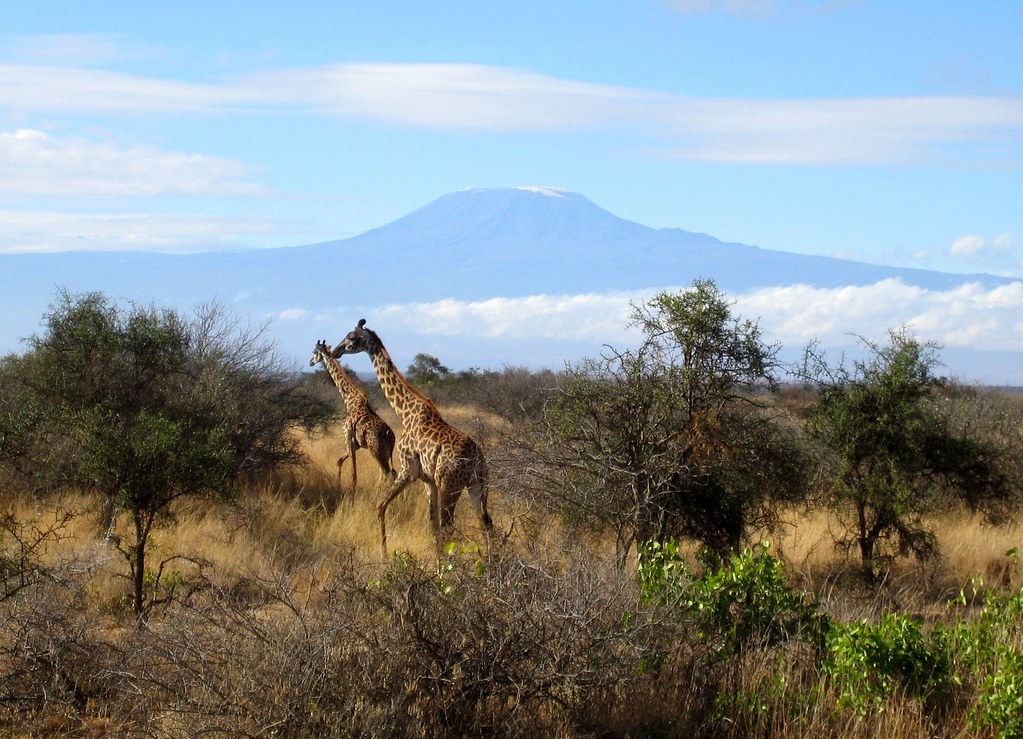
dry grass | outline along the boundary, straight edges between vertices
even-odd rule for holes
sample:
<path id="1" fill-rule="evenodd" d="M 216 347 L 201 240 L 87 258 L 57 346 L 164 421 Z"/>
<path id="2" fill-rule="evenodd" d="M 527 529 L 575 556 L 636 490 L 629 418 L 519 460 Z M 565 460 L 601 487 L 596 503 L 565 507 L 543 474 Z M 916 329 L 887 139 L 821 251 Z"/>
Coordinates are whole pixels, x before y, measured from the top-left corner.
<path id="1" fill-rule="evenodd" d="M 339 486 L 335 468 L 340 442 L 332 433 L 303 437 L 302 445 L 309 462 L 300 469 L 287 471 L 247 489 L 235 504 L 214 504 L 192 500 L 175 509 L 173 524 L 158 528 L 153 535 L 150 560 L 156 565 L 165 557 L 182 557 L 175 566 L 191 569 L 186 560 L 206 563 L 218 586 L 248 578 L 267 578 L 274 569 L 298 570 L 318 566 L 341 552 L 367 565 L 380 565 L 378 505 L 386 493 L 388 482 L 366 451 L 359 451 L 359 486 L 354 492 Z M 117 602 L 126 590 L 123 555 L 102 539 L 99 523 L 101 502 L 96 495 L 82 493 L 64 495 L 44 503 L 17 496 L 9 501 L 8 510 L 17 520 L 41 525 L 73 512 L 59 539 L 46 546 L 45 564 L 74 561 L 94 573 L 97 599 L 109 605 Z M 426 561 L 436 554 L 429 518 L 429 498 L 424 484 L 414 483 L 389 505 L 387 520 L 389 549 L 406 551 Z M 536 550 L 535 542 L 524 540 L 524 526 L 515 526 L 521 504 L 492 489 L 489 504 L 495 523 L 495 534 L 506 546 L 525 551 Z M 472 508 L 464 499 L 458 504 L 451 541 L 468 546 L 486 543 Z M 560 547 L 555 528 L 543 527 L 543 546 Z M 124 540 L 130 539 L 130 522 L 121 515 L 115 532 Z M 448 416 L 468 424 L 480 417 L 456 408 Z M 346 473 L 342 485 L 351 484 Z"/>
<path id="2" fill-rule="evenodd" d="M 932 521 L 942 558 L 924 567 L 909 561 L 896 564 L 896 574 L 915 571 L 922 576 L 938 577 L 947 585 L 961 586 L 976 580 L 998 587 L 1018 589 L 1023 583 L 1023 569 L 1014 557 L 1006 556 L 1010 550 L 1017 547 L 1023 548 L 1023 519 L 997 528 L 985 523 L 980 515 L 958 512 Z M 838 535 L 837 525 L 832 515 L 826 511 L 792 514 L 789 523 L 775 540 L 777 551 L 792 571 L 806 573 L 856 567 L 855 560 L 836 551 L 833 543 Z"/>
<path id="3" fill-rule="evenodd" d="M 247 490 L 237 504 L 208 504 L 197 500 L 177 509 L 174 524 L 155 531 L 152 551 L 158 555 L 179 555 L 209 564 L 220 584 L 251 577 L 267 577 L 270 571 L 282 567 L 291 570 L 317 565 L 343 552 L 366 565 L 380 565 L 377 506 L 387 490 L 387 481 L 365 451 L 360 451 L 360 483 L 356 491 L 340 490 L 336 473 L 338 439 L 329 433 L 301 439 L 309 464 Z M 923 580 L 939 578 L 947 589 L 968 586 L 973 580 L 1004 588 L 1023 586 L 1023 566 L 1006 554 L 1012 547 L 1023 546 L 1023 521 L 1004 527 L 988 527 L 976 516 L 957 514 L 935 524 L 943 559 L 923 569 L 911 562 L 900 563 L 894 577 L 918 576 Z M 45 563 L 74 562 L 96 574 L 99 599 L 112 603 L 126 583 L 118 581 L 125 562 L 99 535 L 100 500 L 92 494 L 67 494 L 45 503 L 15 496 L 6 508 L 19 520 L 42 526 L 56 521 L 66 512 L 73 512 L 59 539 L 45 549 Z M 786 526 L 771 538 L 774 552 L 803 583 L 812 587 L 823 575 L 854 567 L 855 562 L 834 550 L 835 524 L 827 512 L 789 513 Z M 521 500 L 492 489 L 489 506 L 495 522 L 495 536 L 505 550 L 531 556 L 543 551 L 549 555 L 571 548 L 555 520 L 538 518 Z M 390 504 L 387 521 L 389 549 L 406 551 L 426 561 L 435 555 L 426 489 L 416 482 Z M 486 544 L 472 509 L 464 499 L 458 506 L 451 541 L 468 546 Z M 470 408 L 445 409 L 454 422 L 494 429 L 494 419 L 483 420 Z M 575 542 L 605 558 L 613 553 L 613 542 L 604 536 Z M 121 519 L 118 530 L 122 537 L 128 537 L 127 521 Z"/>
<path id="4" fill-rule="evenodd" d="M 1005 526 L 997 527 L 986 525 L 977 517 L 964 514 L 947 518 L 939 528 L 939 546 L 956 580 L 963 582 L 976 578 L 981 578 L 990 585 L 1015 589 L 1023 587 L 1023 575 L 1017 560 L 1006 555 L 1012 548 L 1023 547 L 1023 520 Z"/>
<path id="5" fill-rule="evenodd" d="M 213 735 L 438 736 L 447 720 L 473 734 L 517 735 L 804 736 L 967 736 L 961 725 L 936 725 L 917 700 L 893 698 L 878 715 L 860 721 L 837 709 L 831 689 L 808 664 L 785 664 L 785 654 L 752 655 L 735 670 L 708 661 L 689 625 L 635 610 L 634 581 L 613 571 L 613 542 L 607 537 L 569 541 L 556 521 L 508 491 L 492 490 L 490 505 L 497 532 L 486 555 L 487 579 L 474 576 L 473 555 L 455 558 L 443 575 L 457 592 L 458 609 L 436 587 L 435 557 L 425 490 L 418 482 L 392 503 L 388 516 L 389 546 L 410 552 L 423 570 L 380 561 L 377 507 L 387 485 L 366 452 L 360 452 L 360 484 L 353 494 L 339 490 L 336 469 L 338 440 L 329 434 L 301 439 L 309 464 L 249 487 L 234 504 L 189 503 L 177 509 L 174 523 L 155 533 L 151 562 L 169 559 L 168 570 L 204 588 L 153 613 L 147 628 L 136 629 L 122 599 L 128 590 L 124 557 L 99 537 L 99 499 L 87 494 L 68 495 L 44 504 L 15 497 L 7 503 L 16 519 L 46 527 L 67 511 L 76 512 L 44 550 L 44 564 L 65 574 L 65 587 L 52 586 L 13 608 L 0 622 L 0 651 L 29 666 L 3 684 L 16 696 L 24 680 L 24 695 L 0 710 L 0 732 L 27 720 L 25 735 Z M 993 530 L 972 516 L 951 516 L 936 525 L 944 560 L 926 567 L 900 562 L 883 592 L 858 587 L 842 575 L 855 565 L 834 551 L 834 523 L 825 513 L 793 513 L 771 544 L 798 586 L 819 596 L 823 609 L 840 619 L 872 618 L 887 610 L 938 618 L 946 597 L 978 576 L 990 584 L 1020 586 L 1020 572 L 1005 552 L 1023 540 L 1023 524 Z M 710 718 L 723 691 L 754 694 L 775 679 L 779 669 L 790 685 L 769 711 L 744 725 Z M 458 505 L 453 540 L 468 547 L 487 544 L 467 501 Z M 480 435 L 493 432 L 496 423 L 466 408 L 446 411 L 457 425 Z M 33 670 L 46 676 L 49 699 L 33 703 Z M 659 653 L 664 661 L 652 672 L 644 660 Z"/>

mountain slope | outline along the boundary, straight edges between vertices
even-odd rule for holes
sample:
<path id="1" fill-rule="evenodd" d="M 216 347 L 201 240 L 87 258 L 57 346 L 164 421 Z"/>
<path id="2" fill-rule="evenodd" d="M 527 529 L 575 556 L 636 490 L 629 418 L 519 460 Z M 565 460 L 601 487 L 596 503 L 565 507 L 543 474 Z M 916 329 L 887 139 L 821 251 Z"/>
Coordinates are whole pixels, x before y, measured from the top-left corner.
<path id="1" fill-rule="evenodd" d="M 75 292 L 98 290 L 116 298 L 186 310 L 213 299 L 259 324 L 268 316 L 289 315 L 298 320 L 277 321 L 270 327 L 284 351 L 301 358 L 326 329 L 315 318 L 321 314 L 345 316 L 331 332 L 347 331 L 356 319 L 380 306 L 451 299 L 469 301 L 548 294 L 585 294 L 686 286 L 699 277 L 713 278 L 725 292 L 740 293 L 761 287 L 802 283 L 823 287 L 872 284 L 889 278 L 932 290 L 946 290 L 969 281 L 992 287 L 1010 282 L 1003 278 L 885 267 L 844 260 L 759 249 L 677 229 L 654 229 L 616 217 L 577 193 L 542 188 L 474 189 L 450 193 L 391 223 L 352 238 L 297 247 L 178 255 L 139 253 L 79 253 L 0 255 L 0 353 L 21 350 L 18 339 L 37 331 L 58 286 Z M 481 366 L 501 365 L 506 356 L 477 356 L 471 363 Z"/>
<path id="2" fill-rule="evenodd" d="M 386 265 L 386 274 L 404 279 L 412 300 L 432 300 L 450 297 L 466 299 L 546 293 L 570 293 L 687 285 L 696 277 L 710 277 L 726 291 L 744 291 L 768 285 L 804 283 L 819 287 L 872 284 L 884 279 L 900 279 L 906 283 L 930 289 L 947 289 L 969 280 L 991 286 L 1009 281 L 988 275 L 960 275 L 924 270 L 886 267 L 847 260 L 765 250 L 743 244 L 725 243 L 707 235 L 676 229 L 654 229 L 616 217 L 577 193 L 538 188 L 468 190 L 451 193 L 390 224 L 351 238 L 292 249 L 291 257 L 309 265 L 321 264 L 339 253 L 358 259 L 359 268 L 382 290 L 388 287 L 377 282 L 380 265 Z"/>

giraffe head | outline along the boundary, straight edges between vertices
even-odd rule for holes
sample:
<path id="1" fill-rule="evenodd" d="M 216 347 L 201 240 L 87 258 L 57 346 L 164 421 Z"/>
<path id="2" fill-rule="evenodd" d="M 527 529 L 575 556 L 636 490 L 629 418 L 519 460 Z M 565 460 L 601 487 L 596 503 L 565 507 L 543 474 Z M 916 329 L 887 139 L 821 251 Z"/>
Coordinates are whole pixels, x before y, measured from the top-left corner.
<path id="1" fill-rule="evenodd" d="M 311 367 L 325 360 L 331 353 L 331 347 L 323 340 L 316 342 L 309 364 Z"/>
<path id="2" fill-rule="evenodd" d="M 365 328 L 366 319 L 360 319 L 356 328 L 347 334 L 342 341 L 337 344 L 331 353 L 334 358 L 339 358 L 346 354 L 354 354 L 362 352 L 370 352 L 381 345 L 380 341 L 376 334 L 369 329 Z"/>

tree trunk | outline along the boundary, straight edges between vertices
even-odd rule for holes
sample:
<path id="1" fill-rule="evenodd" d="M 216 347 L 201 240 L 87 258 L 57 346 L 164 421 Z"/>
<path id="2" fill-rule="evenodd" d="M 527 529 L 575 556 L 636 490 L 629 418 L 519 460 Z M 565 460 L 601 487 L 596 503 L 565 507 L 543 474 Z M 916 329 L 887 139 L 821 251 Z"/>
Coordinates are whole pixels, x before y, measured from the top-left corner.
<path id="1" fill-rule="evenodd" d="M 135 520 L 135 530 L 136 538 L 134 550 L 134 560 L 132 564 L 134 585 L 133 604 L 136 615 L 141 616 L 144 608 L 145 566 L 145 556 L 147 532 L 140 516 L 136 513 Z"/>
<path id="2" fill-rule="evenodd" d="M 635 518 L 635 528 L 634 541 L 638 544 L 642 544 L 647 542 L 653 537 L 653 514 L 649 502 L 641 502 L 637 507 Z"/>
<path id="3" fill-rule="evenodd" d="M 115 520 L 116 509 L 116 505 L 113 498 L 108 496 L 104 495 L 103 500 L 99 527 L 100 531 L 100 536 L 109 539 L 112 537 Z"/>
<path id="4" fill-rule="evenodd" d="M 653 537 L 656 513 L 653 503 L 648 481 L 643 474 L 637 474 L 633 481 L 634 488 L 633 492 L 635 509 L 634 524 L 634 540 L 637 545 L 646 543 Z"/>
<path id="5" fill-rule="evenodd" d="M 873 581 L 876 576 L 873 565 L 875 545 L 879 534 L 878 527 L 868 530 L 867 515 L 867 506 L 860 500 L 857 505 L 859 532 L 858 541 L 861 557 L 861 565 L 863 572 L 867 579 Z"/>

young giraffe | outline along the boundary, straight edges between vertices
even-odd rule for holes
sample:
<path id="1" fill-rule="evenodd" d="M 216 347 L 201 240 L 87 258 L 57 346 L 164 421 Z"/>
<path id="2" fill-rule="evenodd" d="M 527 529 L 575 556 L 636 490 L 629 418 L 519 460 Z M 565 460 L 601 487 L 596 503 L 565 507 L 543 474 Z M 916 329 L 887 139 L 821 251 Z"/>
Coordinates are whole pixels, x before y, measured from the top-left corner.
<path id="1" fill-rule="evenodd" d="M 409 484 L 418 479 L 425 483 L 430 493 L 431 523 L 438 549 L 441 544 L 441 532 L 451 525 L 456 504 L 463 490 L 467 489 L 470 500 L 485 530 L 489 533 L 493 523 L 487 511 L 488 469 L 482 450 L 472 438 L 447 423 L 431 400 L 410 385 L 398 370 L 376 333 L 365 327 L 365 319 L 361 319 L 358 324 L 332 351 L 334 357 L 363 352 L 369 354 L 386 398 L 402 422 L 403 430 L 397 448 L 400 471 L 385 499 L 378 507 L 383 555 L 387 557 L 386 534 L 386 511 L 388 506 Z"/>
<path id="2" fill-rule="evenodd" d="M 309 364 L 313 366 L 322 362 L 333 380 L 347 408 L 347 415 L 342 424 L 342 437 L 346 452 L 337 460 L 338 482 L 340 488 L 343 464 L 350 456 L 352 469 L 352 485 L 353 495 L 357 484 L 356 450 L 360 448 L 368 449 L 385 475 L 394 480 L 395 473 L 391 465 L 391 458 L 395 445 L 395 435 L 391 428 L 380 418 L 372 408 L 365 393 L 331 354 L 331 348 L 324 340 L 315 345 Z"/>

